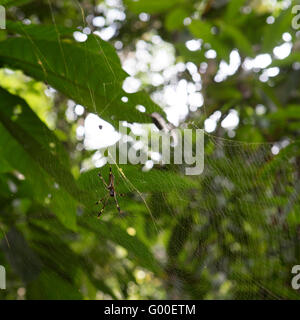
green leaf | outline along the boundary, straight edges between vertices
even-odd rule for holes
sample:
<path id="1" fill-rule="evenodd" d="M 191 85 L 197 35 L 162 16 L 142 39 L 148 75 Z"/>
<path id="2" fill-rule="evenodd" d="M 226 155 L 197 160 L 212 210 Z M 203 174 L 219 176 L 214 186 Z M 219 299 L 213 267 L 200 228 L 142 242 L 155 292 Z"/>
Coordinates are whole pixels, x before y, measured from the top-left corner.
<path id="1" fill-rule="evenodd" d="M 188 50 L 188 49 L 185 44 L 181 43 L 179 43 L 176 45 L 176 49 L 180 58 L 184 59 L 185 62 L 189 62 L 188 61 L 195 63 L 197 65 L 204 61 L 205 61 L 204 51 L 203 50 L 193 51 Z"/>
<path id="2" fill-rule="evenodd" d="M 200 20 L 193 20 L 191 24 L 189 25 L 189 29 L 192 33 L 195 36 L 202 39 L 203 41 L 208 43 L 213 44 L 214 36 L 211 31 L 213 26 L 210 22 L 206 21 L 205 22 Z"/>
<path id="3" fill-rule="evenodd" d="M 212 48 L 216 51 L 218 55 L 218 59 L 224 59 L 227 63 L 229 60 L 229 55 L 231 51 L 231 49 L 226 42 L 222 41 L 222 40 L 219 35 L 214 35 L 212 32 L 213 26 L 214 25 L 207 21 L 196 20 L 193 20 L 189 27 L 190 32 L 196 37 L 201 39 L 205 42 L 210 44 Z"/>
<path id="4" fill-rule="evenodd" d="M 66 156 L 58 141 L 53 134 L 34 114 L 24 100 L 11 94 L 0 88 L 0 95 L 1 99 L 0 110 L 0 143 L 1 157 L 9 161 L 10 165 L 25 175 L 32 185 L 35 195 L 42 204 L 49 193 L 53 196 L 49 201 L 51 206 L 61 221 L 69 228 L 75 229 L 76 223 L 76 209 L 75 202 L 82 193 L 76 186 L 75 180 L 67 168 L 68 160 L 63 160 Z"/>
<path id="5" fill-rule="evenodd" d="M 126 93 L 122 88 L 123 81 L 128 76 L 122 69 L 118 57 L 109 44 L 94 35 L 90 35 L 87 41 L 83 43 L 77 43 L 72 40 L 61 37 L 59 31 L 55 39 L 55 31 L 47 27 L 47 34 L 52 35 L 47 39 L 42 39 L 42 30 L 38 30 L 39 26 L 23 29 L 19 26 L 13 25 L 14 30 L 19 27 L 19 32 L 25 36 L 10 39 L 0 42 L 0 62 L 14 68 L 21 69 L 30 76 L 46 82 L 75 101 L 87 107 L 89 111 L 97 114 L 108 121 L 116 123 L 120 120 L 126 120 L 130 122 L 150 122 L 151 118 L 145 113 L 139 112 L 136 108 L 137 104 L 145 105 L 148 114 L 160 110 L 146 94 L 142 92 L 131 94 Z M 127 97 L 128 101 L 123 101 L 122 97 Z"/>
<path id="6" fill-rule="evenodd" d="M 291 28 L 292 14 L 290 9 L 285 9 L 287 10 L 282 11 L 280 15 L 276 19 L 274 23 L 266 26 L 263 36 L 262 51 L 263 52 L 269 52 L 277 45 L 281 43 L 282 43 L 282 34 L 287 31 Z"/>
<path id="7" fill-rule="evenodd" d="M 176 173 L 162 170 L 153 169 L 147 172 L 143 172 L 139 166 L 133 165 L 118 165 L 124 175 L 127 179 L 123 178 L 122 174 L 119 173 L 117 168 L 113 166 L 113 172 L 118 183 L 118 190 L 122 192 L 129 192 L 127 191 L 137 192 L 137 190 L 141 192 L 160 191 L 168 191 L 172 192 L 174 190 L 197 187 L 197 182 L 187 177 L 183 177 Z M 100 170 L 104 179 L 108 179 L 109 173 L 109 166 L 106 166 L 100 169 L 95 169 L 82 173 L 78 181 L 78 184 L 82 190 L 94 190 L 95 193 L 102 194 L 107 191 L 103 188 L 103 184 L 98 176 Z"/>
<path id="8" fill-rule="evenodd" d="M 245 54 L 251 57 L 253 56 L 253 52 L 251 44 L 248 40 L 246 36 L 237 28 L 232 25 L 224 23 L 220 23 L 220 24 L 222 31 L 222 35 L 228 37 L 232 39 L 236 47 L 240 50 Z"/>
<path id="9" fill-rule="evenodd" d="M 188 16 L 188 12 L 185 9 L 181 8 L 175 8 L 167 14 L 165 21 L 165 25 L 168 30 L 171 31 L 178 30 L 182 28 L 183 28 L 183 20 Z"/>
<path id="10" fill-rule="evenodd" d="M 263 137 L 259 129 L 256 128 L 250 125 L 246 125 L 237 130 L 237 136 L 236 136 L 239 141 L 243 141 L 248 142 L 248 141 L 252 143 L 262 143 L 263 141 Z"/>
<path id="11" fill-rule="evenodd" d="M 34 281 L 28 286 L 27 291 L 27 299 L 35 299 L 37 296 L 39 299 L 50 300 L 61 300 L 65 299 L 70 300 L 75 300 L 82 299 L 82 295 L 80 294 L 80 290 L 70 283 L 57 275 L 57 274 L 51 271 L 44 271 L 40 274 L 39 278 Z"/>
<path id="12" fill-rule="evenodd" d="M 285 107 L 280 109 L 277 111 L 268 115 L 268 119 L 269 118 L 273 120 L 282 120 L 280 121 L 294 120 L 292 119 L 299 120 L 300 118 L 300 105 L 289 105 Z"/>
<path id="13" fill-rule="evenodd" d="M 59 37 L 72 39 L 72 35 L 74 31 L 74 29 L 58 26 L 53 27 L 52 25 L 40 25 L 32 24 L 26 25 L 21 22 L 15 22 L 7 19 L 6 24 L 6 28 L 10 33 L 17 34 L 29 39 L 33 38 L 36 39 L 47 39 L 58 40 Z"/>
<path id="14" fill-rule="evenodd" d="M 227 5 L 225 17 L 225 20 L 232 25 L 233 24 L 235 23 L 235 18 L 239 16 L 241 13 L 241 9 L 243 5 L 246 1 L 244 0 L 230 0 Z"/>
<path id="15" fill-rule="evenodd" d="M 0 5 L 2 5 L 7 8 L 10 7 L 15 6 L 19 6 L 27 4 L 33 1 L 34 0 L 0 0 Z"/>
<path id="16" fill-rule="evenodd" d="M 143 12 L 152 14 L 166 11 L 176 5 L 176 3 L 181 2 L 183 1 L 181 0 L 150 0 L 152 1 L 146 0 L 137 0 L 139 1 L 133 0 L 124 0 L 125 5 L 129 8 L 129 10 L 137 14 L 141 13 Z"/>
<path id="17" fill-rule="evenodd" d="M 24 130 L 29 133 L 31 137 L 36 139 L 38 143 L 42 145 L 48 152 L 58 157 L 60 161 L 66 166 L 70 166 L 69 156 L 65 149 L 56 136 L 38 117 L 27 104 L 25 101 L 17 96 L 11 94 L 5 90 L 0 87 L 0 96 L 3 100 L 0 106 L 0 109 L 18 125 Z"/>
<path id="18" fill-rule="evenodd" d="M 291 65 L 296 62 L 299 62 L 300 60 L 300 53 L 298 52 L 292 52 L 287 58 L 280 60 L 275 58 L 270 66 L 271 67 L 286 67 Z"/>
<path id="19" fill-rule="evenodd" d="M 191 229 L 193 225 L 193 219 L 189 216 L 180 219 L 174 228 L 168 243 L 168 247 L 167 251 L 170 258 L 176 258 L 186 243 L 191 232 Z"/>
<path id="20" fill-rule="evenodd" d="M 8 172 L 12 170 L 12 168 L 9 163 L 9 162 L 4 159 L 5 158 L 0 157 L 0 173 L 4 173 Z"/>
<path id="21" fill-rule="evenodd" d="M 96 219 L 89 219 L 85 218 L 79 218 L 83 226 L 97 233 L 98 236 L 100 236 L 100 240 L 104 241 L 108 239 L 121 246 L 125 248 L 128 252 L 130 256 L 136 259 L 139 265 L 146 268 L 154 273 L 158 273 L 162 271 L 161 268 L 150 251 L 146 244 L 139 239 L 138 235 L 134 236 L 130 236 L 127 232 L 115 224 L 107 222 L 100 221 Z"/>
<path id="22" fill-rule="evenodd" d="M 22 234 L 17 229 L 13 228 L 6 234 L 6 241 L 1 241 L 0 245 L 5 255 L 7 260 L 16 272 L 25 283 L 29 282 L 36 278 L 40 273 L 42 269 L 43 264 L 39 258 L 28 244 L 26 240 Z"/>

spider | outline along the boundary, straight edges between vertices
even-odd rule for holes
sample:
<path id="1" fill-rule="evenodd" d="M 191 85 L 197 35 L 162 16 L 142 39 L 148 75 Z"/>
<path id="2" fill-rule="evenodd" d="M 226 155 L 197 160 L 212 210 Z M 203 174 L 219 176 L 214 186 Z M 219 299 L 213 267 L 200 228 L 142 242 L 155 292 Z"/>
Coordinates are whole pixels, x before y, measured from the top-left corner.
<path id="1" fill-rule="evenodd" d="M 119 214 L 122 214 L 117 198 L 117 194 L 118 195 L 122 197 L 125 195 L 116 192 L 114 182 L 115 176 L 113 175 L 111 166 L 110 165 L 109 174 L 109 180 L 108 185 L 100 172 L 98 174 L 99 177 L 102 181 L 105 187 L 108 191 L 108 194 L 104 197 L 98 201 L 97 200 L 96 205 L 102 203 L 103 206 L 101 210 L 98 214 L 98 219 L 99 219 L 103 212 L 105 208 L 110 197 L 114 198 L 115 203 Z"/>

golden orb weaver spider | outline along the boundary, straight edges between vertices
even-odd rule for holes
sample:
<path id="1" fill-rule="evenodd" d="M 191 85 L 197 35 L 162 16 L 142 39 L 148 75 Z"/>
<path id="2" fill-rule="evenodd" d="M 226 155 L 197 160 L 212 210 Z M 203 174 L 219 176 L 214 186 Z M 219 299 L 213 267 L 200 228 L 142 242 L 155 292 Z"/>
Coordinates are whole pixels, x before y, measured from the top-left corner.
<path id="1" fill-rule="evenodd" d="M 100 171 L 98 174 L 99 178 L 100 178 L 108 192 L 108 194 L 104 197 L 98 201 L 97 200 L 96 205 L 102 203 L 103 206 L 101 210 L 98 214 L 97 218 L 99 219 L 103 212 L 107 204 L 110 197 L 113 198 L 117 208 L 119 214 L 122 214 L 117 198 L 117 195 L 122 197 L 125 195 L 123 194 L 117 193 L 115 189 L 115 185 L 114 180 L 115 182 L 115 176 L 113 175 L 111 166 L 110 165 L 109 174 L 109 180 L 107 184 L 101 173 Z"/>

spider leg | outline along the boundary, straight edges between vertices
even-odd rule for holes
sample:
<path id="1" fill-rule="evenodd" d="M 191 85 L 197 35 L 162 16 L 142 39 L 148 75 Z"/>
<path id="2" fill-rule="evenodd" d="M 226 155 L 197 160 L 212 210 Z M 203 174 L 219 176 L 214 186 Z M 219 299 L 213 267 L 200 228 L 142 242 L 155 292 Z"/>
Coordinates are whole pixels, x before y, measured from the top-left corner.
<path id="1" fill-rule="evenodd" d="M 102 198 L 95 203 L 97 205 L 104 202 L 102 201 L 104 200 L 108 197 L 106 196 Z"/>
<path id="2" fill-rule="evenodd" d="M 114 176 L 112 172 L 112 168 L 110 165 L 109 170 L 109 183 L 108 188 L 110 187 L 114 187 Z"/>
<path id="3" fill-rule="evenodd" d="M 121 214 L 122 213 L 117 199 L 117 195 L 118 194 L 114 193 L 114 198 L 119 214 Z"/>
<path id="4" fill-rule="evenodd" d="M 101 179 L 104 184 L 107 189 L 108 187 L 108 186 L 101 173 L 100 171 L 98 174 L 98 175 L 100 179 Z"/>
<path id="5" fill-rule="evenodd" d="M 103 212 L 105 208 L 108 201 L 108 197 L 105 197 L 105 199 L 103 203 L 103 206 L 101 210 L 98 214 L 97 218 L 99 219 Z"/>

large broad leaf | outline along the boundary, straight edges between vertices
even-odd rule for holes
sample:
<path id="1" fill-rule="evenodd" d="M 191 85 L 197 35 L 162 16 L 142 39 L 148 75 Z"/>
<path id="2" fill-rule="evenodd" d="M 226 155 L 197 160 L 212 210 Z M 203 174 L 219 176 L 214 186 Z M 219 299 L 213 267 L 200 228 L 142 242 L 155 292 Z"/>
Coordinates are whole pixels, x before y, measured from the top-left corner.
<path id="1" fill-rule="evenodd" d="M 32 138 L 36 139 L 38 143 L 42 145 L 47 152 L 52 154 L 59 158 L 59 161 L 63 163 L 67 167 L 70 165 L 69 160 L 69 156 L 65 149 L 56 136 L 39 118 L 27 104 L 25 101 L 17 96 L 11 94 L 5 90 L 0 87 L 0 95 L 1 99 L 0 110 L 2 112 L 11 119 L 14 123 L 18 125 L 29 134 Z"/>
<path id="2" fill-rule="evenodd" d="M 266 26 L 263 36 L 262 52 L 268 52 L 273 49 L 276 45 L 282 43 L 282 34 L 290 29 L 291 29 L 292 13 L 290 9 L 288 9 L 283 11 L 273 24 Z"/>
<path id="3" fill-rule="evenodd" d="M 237 17 L 239 17 L 241 13 L 241 9 L 243 5 L 245 2 L 245 0 L 232 0 L 228 2 L 225 17 L 226 21 L 231 24 L 234 24 Z"/>
<path id="4" fill-rule="evenodd" d="M 115 52 L 109 44 L 94 35 L 90 35 L 87 41 L 83 43 L 79 43 L 65 36 L 65 28 L 61 34 L 58 29 L 48 26 L 39 30 L 40 26 L 25 26 L 9 23 L 8 27 L 14 32 L 18 32 L 22 37 L 10 38 L 0 43 L 0 62 L 14 68 L 21 69 L 30 76 L 46 82 L 75 101 L 87 107 L 90 111 L 111 122 L 122 120 L 141 122 L 149 122 L 151 119 L 148 114 L 159 109 L 146 93 L 141 92 L 129 94 L 122 89 L 123 80 L 128 76 L 121 67 L 120 62 Z M 141 113 L 136 108 L 137 104 L 146 106 L 147 113 Z M 43 38 L 43 30 L 46 31 Z"/>
<path id="5" fill-rule="evenodd" d="M 76 287 L 65 280 L 61 277 L 59 277 L 54 273 L 50 271 L 43 271 L 37 279 L 31 283 L 28 287 L 28 291 L 27 298 L 32 299 L 39 297 L 39 299 L 52 300 L 59 300 L 66 299 L 75 300 L 82 299 L 82 296 L 80 292 L 78 287 Z"/>
<path id="6" fill-rule="evenodd" d="M 59 158 L 52 153 L 44 137 L 52 138 L 52 134 L 41 121 L 38 120 L 23 100 L 1 89 L 0 93 L 1 97 L 0 112 L 0 149 L 1 158 L 9 160 L 12 167 L 24 174 L 29 187 L 31 187 L 37 201 L 44 205 L 44 199 L 51 193 L 49 208 L 55 212 L 59 220 L 69 229 L 75 229 L 76 215 L 76 203 L 80 201 L 84 205 L 89 206 L 89 201 L 93 206 L 92 192 L 90 192 L 88 198 L 83 190 L 90 190 L 94 183 L 93 179 L 81 185 L 84 189 L 80 190 L 76 186 L 76 182 L 61 162 Z M 81 223 L 89 221 L 92 227 L 97 233 L 100 232 L 105 238 L 124 246 L 127 250 L 137 258 L 140 264 L 154 271 L 158 270 L 151 253 L 143 243 L 135 237 L 135 238 L 130 237 L 127 233 L 118 227 L 112 224 L 97 220 L 95 215 L 95 219 L 87 218 L 82 219 Z M 30 118 L 31 124 L 35 127 L 33 132 L 30 132 Z M 42 136 L 36 139 L 31 135 Z M 55 186 L 55 182 L 59 185 L 59 189 Z M 18 113 L 13 113 L 17 107 Z M 96 179 L 98 178 L 94 171 Z"/>
<path id="7" fill-rule="evenodd" d="M 197 37 L 202 39 L 206 42 L 211 44 L 212 48 L 216 50 L 219 56 L 225 60 L 228 61 L 230 50 L 227 39 L 228 38 L 234 42 L 235 47 L 239 49 L 248 55 L 252 56 L 253 54 L 251 44 L 245 36 L 235 27 L 227 23 L 221 21 L 217 21 L 216 24 L 220 29 L 220 34 L 212 34 L 213 24 L 207 21 L 193 20 L 189 27 L 189 28 L 193 35 Z"/>
<path id="8" fill-rule="evenodd" d="M 268 116 L 269 119 L 286 122 L 288 120 L 299 120 L 300 118 L 300 105 L 289 105 L 285 107 L 284 107 L 273 113 L 270 113 Z"/>
<path id="9" fill-rule="evenodd" d="M 195 188 L 198 186 L 197 182 L 188 177 L 182 177 L 177 173 L 154 169 L 144 173 L 139 166 L 129 165 L 120 165 L 119 168 L 114 167 L 113 172 L 118 184 L 118 191 L 125 192 L 148 192 L 155 191 L 174 192 L 174 190 L 183 190 L 187 188 Z M 109 169 L 107 165 L 106 167 L 99 169 L 93 169 L 82 174 L 79 179 L 78 184 L 83 190 L 89 190 L 99 195 L 105 195 L 106 191 L 103 184 L 97 175 L 100 170 L 106 181 L 109 175 Z"/>
<path id="10" fill-rule="evenodd" d="M 26 284 L 32 281 L 39 275 L 42 269 L 43 264 L 39 258 L 26 241 L 23 235 L 17 229 L 13 228 L 6 234 L 6 241 L 2 240 L 0 244 L 1 251 L 3 250 L 7 260 L 15 271 Z"/>
<path id="11" fill-rule="evenodd" d="M 189 29 L 192 33 L 195 36 L 202 39 L 205 42 L 213 44 L 215 42 L 213 41 L 215 37 L 212 33 L 212 31 L 211 31 L 213 26 L 210 22 L 206 21 L 198 20 L 193 20 L 191 24 L 189 25 Z"/>
<path id="12" fill-rule="evenodd" d="M 140 1 L 132 0 L 125 0 L 124 2 L 127 7 L 133 12 L 138 14 L 144 12 L 152 14 L 166 11 L 176 5 L 176 3 L 183 2 L 182 0 L 163 0 L 165 1 L 159 0 L 150 0 L 152 1 L 146 0 L 138 0 Z"/>
<path id="13" fill-rule="evenodd" d="M 253 51 L 251 45 L 251 44 L 247 38 L 239 29 L 228 23 L 222 23 L 218 24 L 220 25 L 222 31 L 222 35 L 229 38 L 233 41 L 235 46 L 245 54 L 249 56 L 253 56 Z"/>
<path id="14" fill-rule="evenodd" d="M 31 2 L 34 0 L 0 0 L 0 5 L 2 5 L 7 8 L 9 7 L 16 6 L 20 6 Z"/>
<path id="15" fill-rule="evenodd" d="M 212 33 L 213 27 L 214 25 L 208 21 L 197 20 L 193 20 L 189 27 L 190 32 L 196 37 L 201 39 L 205 42 L 210 44 L 213 49 L 217 52 L 219 60 L 221 58 L 228 62 L 229 60 L 229 55 L 231 50 L 227 43 L 221 39 L 220 34 L 216 35 Z"/>
<path id="16" fill-rule="evenodd" d="M 174 228 L 170 237 L 168 244 L 168 249 L 167 249 L 169 257 L 173 258 L 177 257 L 180 252 L 183 248 L 188 238 L 191 233 L 191 229 L 193 225 L 193 221 L 190 215 L 186 217 L 182 217 L 178 222 Z"/>
<path id="17" fill-rule="evenodd" d="M 184 25 L 183 23 L 185 18 L 188 17 L 189 13 L 186 9 L 182 8 L 175 8 L 166 16 L 165 23 L 166 28 L 170 31 L 177 30 L 178 30 L 184 27 Z"/>
<path id="18" fill-rule="evenodd" d="M 68 160 L 63 150 L 58 141 L 53 134 L 34 114 L 24 100 L 11 94 L 0 88 L 0 156 L 6 160 L 15 169 L 21 172 L 25 177 L 32 189 L 35 197 L 37 201 L 43 204 L 48 196 L 49 205 L 64 225 L 75 230 L 76 220 L 76 200 L 80 194 L 82 198 L 82 194 L 76 186 L 76 183 L 68 169 Z"/>
<path id="19" fill-rule="evenodd" d="M 20 22 L 16 22 L 8 20 L 6 23 L 6 28 L 9 32 L 13 34 L 17 34 L 21 35 L 30 39 L 47 39 L 58 40 L 58 37 L 67 37 L 71 38 L 72 34 L 73 34 L 74 30 L 70 28 L 60 26 L 44 25 L 36 25 L 32 24 L 26 25 Z"/>
<path id="20" fill-rule="evenodd" d="M 138 264 L 143 267 L 147 268 L 147 269 L 156 273 L 161 272 L 162 270 L 149 249 L 137 236 L 132 237 L 124 230 L 118 226 L 112 223 L 100 223 L 96 220 L 84 218 L 79 218 L 82 224 L 85 228 L 89 229 L 94 232 L 99 236 L 99 241 L 108 239 L 121 246 L 125 248 L 133 259 L 137 260 Z"/>

